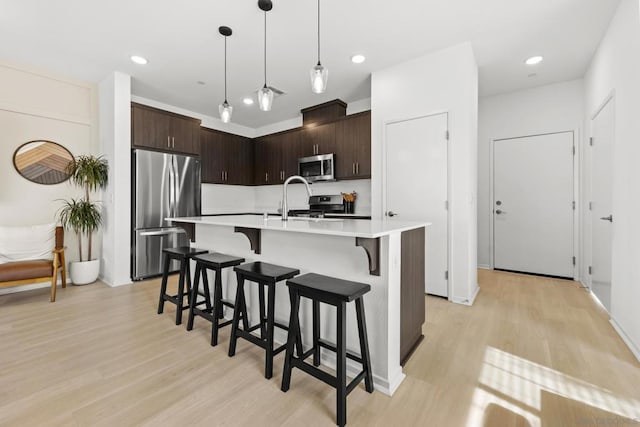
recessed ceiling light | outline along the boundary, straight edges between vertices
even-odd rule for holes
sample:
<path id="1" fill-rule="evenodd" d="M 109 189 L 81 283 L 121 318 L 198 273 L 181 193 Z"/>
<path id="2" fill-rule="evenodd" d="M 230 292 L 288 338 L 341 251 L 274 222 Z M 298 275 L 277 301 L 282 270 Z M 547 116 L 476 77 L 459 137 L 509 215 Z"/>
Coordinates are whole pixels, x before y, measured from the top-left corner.
<path id="1" fill-rule="evenodd" d="M 356 54 L 351 57 L 351 61 L 356 64 L 360 64 L 364 62 L 366 58 L 365 57 L 364 55 L 360 54 Z"/>
<path id="2" fill-rule="evenodd" d="M 200 85 L 204 85 L 207 83 L 203 81 L 197 81 L 197 84 Z"/>
<path id="3" fill-rule="evenodd" d="M 534 56 L 529 58 L 524 62 L 528 65 L 536 65 L 542 62 L 544 58 L 541 56 Z"/>
<path id="4" fill-rule="evenodd" d="M 251 98 L 247 97 L 243 99 L 244 104 L 249 105 L 250 105 L 254 104 L 254 100 Z"/>
<path id="5" fill-rule="evenodd" d="M 144 65 L 148 63 L 148 60 L 145 58 L 140 56 L 134 55 L 133 54 L 130 58 L 133 62 L 140 65 Z"/>

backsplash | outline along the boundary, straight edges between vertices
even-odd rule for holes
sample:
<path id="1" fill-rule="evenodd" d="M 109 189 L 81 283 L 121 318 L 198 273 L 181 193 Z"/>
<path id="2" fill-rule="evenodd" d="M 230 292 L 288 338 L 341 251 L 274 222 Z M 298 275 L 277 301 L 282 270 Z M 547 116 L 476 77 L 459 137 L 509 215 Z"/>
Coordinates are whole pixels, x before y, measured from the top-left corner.
<path id="1" fill-rule="evenodd" d="M 361 215 L 371 215 L 371 182 L 368 178 L 364 180 L 354 180 L 331 182 L 318 182 L 311 185 L 312 191 L 314 195 L 349 193 L 355 191 L 357 194 L 357 199 L 355 203 L 355 213 Z M 277 210 L 282 197 L 282 185 L 272 185 L 255 187 L 255 207 L 258 212 L 267 211 L 271 212 Z M 291 183 L 288 187 L 288 203 L 290 209 L 308 209 L 308 198 L 306 190 L 303 184 L 299 183 Z"/>
<path id="2" fill-rule="evenodd" d="M 253 212 L 276 212 L 280 205 L 282 197 L 282 185 L 256 186 L 240 186 L 209 184 L 202 184 L 202 214 Z M 355 206 L 355 214 L 367 216 L 371 214 L 371 183 L 370 179 L 333 182 L 320 182 L 312 184 L 311 188 L 314 195 L 349 193 L 355 191 L 357 195 Z M 288 186 L 288 201 L 290 209 L 308 209 L 308 197 L 304 186 L 300 183 L 293 183 Z"/>

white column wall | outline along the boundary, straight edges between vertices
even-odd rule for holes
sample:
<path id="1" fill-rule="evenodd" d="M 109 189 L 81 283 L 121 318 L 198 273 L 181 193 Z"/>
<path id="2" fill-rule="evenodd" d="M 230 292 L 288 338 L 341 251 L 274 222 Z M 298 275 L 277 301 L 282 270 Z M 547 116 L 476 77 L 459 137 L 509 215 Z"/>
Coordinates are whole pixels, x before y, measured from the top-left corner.
<path id="1" fill-rule="evenodd" d="M 472 303 L 478 290 L 477 279 L 477 214 L 476 209 L 477 171 L 477 67 L 471 45 L 466 43 L 446 49 L 376 72 L 372 73 L 372 216 L 379 219 L 383 213 L 383 142 L 385 123 L 396 120 L 412 118 L 442 112 L 449 112 L 451 167 L 449 174 L 451 222 L 450 273 L 450 300 L 468 305 Z M 407 183 L 407 197 L 411 197 L 411 184 Z M 420 171 L 416 170 L 416 179 L 420 179 Z"/>
<path id="2" fill-rule="evenodd" d="M 119 72 L 115 72 L 99 83 L 100 153 L 109 161 L 109 183 L 104 193 L 103 208 L 104 220 L 100 279 L 111 286 L 118 286 L 131 283 L 130 271 L 131 223 L 131 121 L 130 113 L 131 91 L 130 76 Z"/>

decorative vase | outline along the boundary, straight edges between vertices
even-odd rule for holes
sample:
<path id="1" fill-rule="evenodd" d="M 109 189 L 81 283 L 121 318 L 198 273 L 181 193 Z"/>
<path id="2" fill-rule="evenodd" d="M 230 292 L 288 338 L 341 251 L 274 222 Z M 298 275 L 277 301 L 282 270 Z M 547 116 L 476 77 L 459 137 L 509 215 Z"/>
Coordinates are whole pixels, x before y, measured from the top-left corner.
<path id="1" fill-rule="evenodd" d="M 69 273 L 71 280 L 74 285 L 84 285 L 93 283 L 98 279 L 100 268 L 100 260 L 96 259 L 96 260 L 76 262 L 70 262 L 70 269 Z"/>

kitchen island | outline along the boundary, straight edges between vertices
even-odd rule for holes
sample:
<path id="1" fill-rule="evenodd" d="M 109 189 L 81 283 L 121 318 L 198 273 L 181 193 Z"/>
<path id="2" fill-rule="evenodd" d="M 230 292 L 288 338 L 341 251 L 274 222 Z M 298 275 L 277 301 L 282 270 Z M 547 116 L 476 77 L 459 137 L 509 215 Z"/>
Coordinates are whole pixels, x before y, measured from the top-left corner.
<path id="1" fill-rule="evenodd" d="M 316 219 L 290 217 L 287 222 L 276 216 L 230 215 L 172 218 L 173 223 L 186 228 L 194 247 L 245 257 L 247 262 L 262 261 L 299 269 L 302 274 L 312 272 L 370 284 L 372 289 L 364 298 L 374 381 L 377 390 L 391 396 L 405 377 L 401 367 L 421 340 L 424 320 L 424 280 L 425 229 L 429 223 L 391 220 Z M 278 287 L 276 298 L 276 320 L 287 324 L 289 316 L 289 290 L 283 285 Z M 335 308 L 322 306 L 321 336 L 331 341 L 335 340 Z M 302 299 L 300 320 L 305 347 L 311 344 L 311 302 Z M 349 308 L 347 315 L 347 348 L 359 349 L 354 308 Z M 259 318 L 257 306 L 258 297 L 257 286 L 247 286 L 247 301 L 251 323 L 255 324 Z M 232 299 L 235 294 L 235 275 L 228 268 L 222 276 L 226 299 Z M 322 363 L 330 367 L 335 367 L 335 354 L 322 350 Z M 286 342 L 286 332 L 276 329 L 275 341 Z M 348 363 L 348 373 L 353 374 L 359 372 L 360 366 Z"/>

